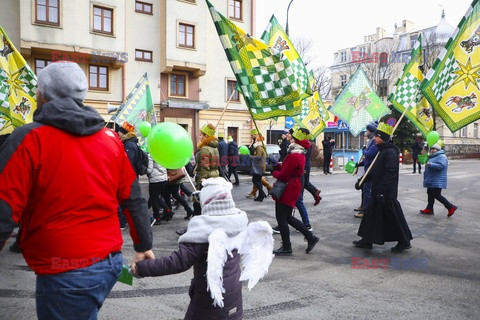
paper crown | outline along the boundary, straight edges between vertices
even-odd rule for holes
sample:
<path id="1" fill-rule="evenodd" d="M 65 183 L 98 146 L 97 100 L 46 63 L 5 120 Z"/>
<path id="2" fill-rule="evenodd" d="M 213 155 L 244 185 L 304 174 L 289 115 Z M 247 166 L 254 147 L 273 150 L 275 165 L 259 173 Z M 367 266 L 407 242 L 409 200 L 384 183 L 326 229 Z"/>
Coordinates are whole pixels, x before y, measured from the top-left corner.
<path id="1" fill-rule="evenodd" d="M 125 131 L 129 132 L 133 132 L 135 129 L 135 127 L 129 123 L 125 121 L 124 123 L 123 121 L 122 127 Z"/>
<path id="2" fill-rule="evenodd" d="M 231 137 L 230 134 L 227 138 L 227 141 L 233 141 L 232 135 Z"/>
<path id="3" fill-rule="evenodd" d="M 393 131 L 393 127 L 383 122 L 380 122 L 376 130 L 388 135 L 388 136 L 392 136 L 391 135 Z"/>
<path id="4" fill-rule="evenodd" d="M 303 140 L 308 140 L 310 138 L 310 134 L 307 133 L 301 130 L 300 129 L 302 128 L 298 128 L 293 132 L 292 136 L 296 139 L 300 141 Z"/>
<path id="5" fill-rule="evenodd" d="M 250 131 L 250 135 L 257 135 L 258 134 L 258 130 L 257 129 L 253 129 L 251 130 Z"/>
<path id="6" fill-rule="evenodd" d="M 218 138 L 224 138 L 224 133 L 223 132 L 219 132 L 218 134 Z"/>
<path id="7" fill-rule="evenodd" d="M 209 125 L 204 125 L 201 129 L 200 131 L 206 135 L 209 136 L 215 136 L 215 130 L 208 126 Z"/>

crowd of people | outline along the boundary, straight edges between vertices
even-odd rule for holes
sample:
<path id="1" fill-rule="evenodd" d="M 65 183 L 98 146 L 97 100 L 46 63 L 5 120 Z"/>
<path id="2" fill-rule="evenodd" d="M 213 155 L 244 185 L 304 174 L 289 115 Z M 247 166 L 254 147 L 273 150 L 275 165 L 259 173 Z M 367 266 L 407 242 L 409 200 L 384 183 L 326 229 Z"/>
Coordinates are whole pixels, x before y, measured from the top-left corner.
<path id="1" fill-rule="evenodd" d="M 252 191 L 246 196 L 260 203 L 272 193 L 277 226 L 273 228 L 266 222 L 248 223 L 247 214 L 235 206 L 231 192 L 240 182 L 236 168 L 238 161 L 238 146 L 229 135 L 226 142 L 211 123 L 201 127 L 194 162 L 175 170 L 162 167 L 149 156 L 145 171 L 148 178 L 148 202 L 142 195 L 138 178 L 145 172 L 137 168 L 142 156 L 133 124 L 125 122 L 115 131 L 105 127 L 104 120 L 96 110 L 83 104 L 87 89 L 87 81 L 84 73 L 76 63 L 57 62 L 45 67 L 38 75 L 37 107 L 33 123 L 18 128 L 4 142 L 0 150 L 0 251 L 16 226 L 20 226 L 15 244 L 37 276 L 37 315 L 39 319 L 64 319 L 72 315 L 94 320 L 122 270 L 122 230 L 128 225 L 135 252 L 130 271 L 136 277 L 161 276 L 185 271 L 194 266 L 194 278 L 189 292 L 191 299 L 185 319 L 241 319 L 243 315 L 241 280 L 258 281 L 267 272 L 273 256 L 292 256 L 289 225 L 300 232 L 306 240 L 306 253 L 311 253 L 320 239 L 313 232 L 303 198 L 305 189 L 311 194 L 317 206 L 321 200 L 320 191 L 310 180 L 312 149 L 309 130 L 302 128 L 285 130 L 282 135 L 279 161 L 272 166 L 271 175 L 278 181 L 271 186 L 265 178 L 267 157 L 263 136 L 254 128 L 251 132 L 250 155 L 251 159 Z M 391 140 L 392 127 L 382 122 L 368 124 L 362 160 L 356 165 L 365 167 L 365 173 L 355 186 L 362 191 L 362 204 L 355 216 L 362 219 L 358 232 L 360 239 L 352 242 L 355 247 L 371 249 L 373 244 L 382 245 L 386 242 L 397 241 L 392 252 L 401 252 L 411 248 L 412 235 L 397 197 L 399 172 L 398 149 Z M 424 186 L 427 190 L 428 202 L 420 214 L 433 215 L 434 200 L 441 201 L 451 217 L 458 208 L 441 195 L 441 190 L 446 188 L 448 161 L 439 143 L 430 147 L 430 154 L 424 170 Z M 184 207 L 189 222 L 187 228 L 179 230 L 179 249 L 170 255 L 156 259 L 152 251 L 152 227 L 170 221 L 175 213 L 172 199 Z M 329 165 L 335 141 L 327 135 L 323 143 L 325 175 L 330 173 Z M 280 233 L 281 247 L 273 248 L 273 233 Z M 242 255 L 247 256 L 245 268 L 256 272 L 242 273 Z M 293 216 L 295 208 L 300 212 L 301 221 Z M 423 151 L 414 146 L 415 159 Z M 69 294 L 79 290 L 86 293 L 81 296 Z M 183 195 L 192 198 L 192 208 Z"/>

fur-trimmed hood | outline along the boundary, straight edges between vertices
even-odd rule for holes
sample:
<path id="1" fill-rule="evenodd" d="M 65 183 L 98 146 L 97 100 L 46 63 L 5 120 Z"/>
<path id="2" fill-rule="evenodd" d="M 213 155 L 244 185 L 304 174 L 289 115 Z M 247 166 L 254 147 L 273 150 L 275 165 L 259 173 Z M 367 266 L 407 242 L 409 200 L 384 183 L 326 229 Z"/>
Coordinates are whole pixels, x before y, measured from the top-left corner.
<path id="1" fill-rule="evenodd" d="M 135 132 L 129 132 L 121 137 L 121 141 L 123 142 L 130 139 L 135 138 L 137 141 L 134 142 L 138 142 L 138 139 Z"/>
<path id="2" fill-rule="evenodd" d="M 203 147 L 208 145 L 209 146 L 214 147 L 212 148 L 217 148 L 218 146 L 218 139 L 214 136 L 211 136 L 207 137 L 202 141 L 198 143 L 197 148 L 198 149 L 202 148 Z"/>

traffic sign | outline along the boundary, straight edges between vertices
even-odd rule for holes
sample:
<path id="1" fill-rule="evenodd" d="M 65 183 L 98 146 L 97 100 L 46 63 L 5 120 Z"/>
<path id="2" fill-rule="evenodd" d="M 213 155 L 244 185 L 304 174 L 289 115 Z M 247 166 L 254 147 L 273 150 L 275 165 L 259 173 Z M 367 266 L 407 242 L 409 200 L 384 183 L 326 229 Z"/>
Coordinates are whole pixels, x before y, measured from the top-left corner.
<path id="1" fill-rule="evenodd" d="M 338 130 L 348 131 L 346 130 L 348 130 L 348 126 L 347 123 L 343 122 L 345 121 L 339 120 L 338 121 Z"/>
<path id="2" fill-rule="evenodd" d="M 286 117 L 285 120 L 285 127 L 289 129 L 293 127 L 295 122 L 294 123 L 294 119 L 291 117 Z"/>

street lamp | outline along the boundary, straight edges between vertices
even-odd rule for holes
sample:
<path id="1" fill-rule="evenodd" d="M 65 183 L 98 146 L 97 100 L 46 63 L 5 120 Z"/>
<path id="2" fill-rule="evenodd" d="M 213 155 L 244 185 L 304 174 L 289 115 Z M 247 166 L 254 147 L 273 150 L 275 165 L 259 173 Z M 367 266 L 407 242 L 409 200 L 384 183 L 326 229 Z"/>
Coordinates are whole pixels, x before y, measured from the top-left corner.
<path id="1" fill-rule="evenodd" d="M 287 14 L 286 23 L 286 27 L 285 31 L 287 36 L 289 35 L 288 18 L 289 14 L 289 10 L 290 6 L 293 1 L 294 0 L 291 0 L 287 8 Z"/>

